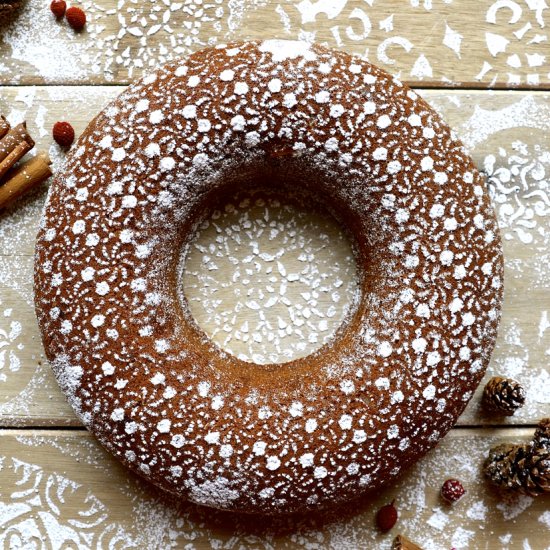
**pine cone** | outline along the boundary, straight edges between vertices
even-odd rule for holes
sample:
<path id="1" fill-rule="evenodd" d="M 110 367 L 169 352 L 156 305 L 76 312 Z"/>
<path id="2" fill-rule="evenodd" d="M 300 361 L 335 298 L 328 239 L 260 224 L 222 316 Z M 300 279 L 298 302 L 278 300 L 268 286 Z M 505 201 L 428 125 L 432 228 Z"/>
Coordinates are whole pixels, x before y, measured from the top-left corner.
<path id="1" fill-rule="evenodd" d="M 491 449 L 490 453 L 484 468 L 485 474 L 493 484 L 505 489 L 515 491 L 531 496 L 536 496 L 550 492 L 550 419 L 543 419 L 539 424 L 532 442 L 522 445 L 503 444 Z"/>
<path id="2" fill-rule="evenodd" d="M 494 377 L 489 380 L 484 389 L 483 396 L 483 404 L 486 409 L 492 411 L 499 412 L 506 415 L 512 415 L 518 408 L 522 407 L 525 401 L 525 392 L 521 384 L 511 379 L 499 377 Z"/>
<path id="3" fill-rule="evenodd" d="M 519 490 L 521 487 L 521 483 L 517 477 L 514 467 L 514 459 L 517 453 L 522 452 L 523 447 L 509 444 L 502 444 L 491 449 L 484 466 L 484 473 L 494 485 L 511 490 Z"/>
<path id="4" fill-rule="evenodd" d="M 540 421 L 534 435 L 534 444 L 538 447 L 543 447 L 550 448 L 550 418 L 545 418 Z"/>
<path id="5" fill-rule="evenodd" d="M 20 7 L 22 3 L 22 0 L 0 0 L 0 25 L 8 21 L 11 17 Z"/>
<path id="6" fill-rule="evenodd" d="M 522 483 L 526 493 L 532 496 L 537 496 L 546 493 L 550 493 L 550 448 L 541 447 L 527 454 L 525 458 L 517 462 L 518 467 L 523 474 L 523 478 Z"/>

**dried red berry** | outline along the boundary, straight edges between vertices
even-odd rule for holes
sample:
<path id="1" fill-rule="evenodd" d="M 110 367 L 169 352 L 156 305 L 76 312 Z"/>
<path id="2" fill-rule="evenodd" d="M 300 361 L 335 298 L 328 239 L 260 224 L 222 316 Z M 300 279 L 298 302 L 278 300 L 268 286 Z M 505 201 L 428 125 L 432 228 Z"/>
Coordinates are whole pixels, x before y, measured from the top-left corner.
<path id="1" fill-rule="evenodd" d="M 75 137 L 75 133 L 73 128 L 70 123 L 66 122 L 58 122 L 54 125 L 52 133 L 54 139 L 61 147 L 69 147 L 73 142 Z"/>
<path id="2" fill-rule="evenodd" d="M 86 23 L 86 17 L 85 13 L 81 8 L 75 7 L 70 7 L 66 12 L 66 18 L 69 24 L 75 31 L 79 31 L 83 29 Z"/>
<path id="3" fill-rule="evenodd" d="M 51 4 L 50 5 L 50 9 L 56 18 L 60 19 L 65 15 L 66 9 L 66 2 L 63 0 L 52 0 Z"/>
<path id="4" fill-rule="evenodd" d="M 451 504 L 457 501 L 464 495 L 466 491 L 460 481 L 455 479 L 447 479 L 444 483 L 441 489 L 441 495 L 443 499 L 447 502 Z"/>
<path id="5" fill-rule="evenodd" d="M 376 523 L 379 529 L 384 532 L 388 531 L 393 528 L 398 518 L 398 514 L 397 510 L 394 505 L 395 500 L 390 504 L 386 505 L 380 508 L 376 516 Z"/>

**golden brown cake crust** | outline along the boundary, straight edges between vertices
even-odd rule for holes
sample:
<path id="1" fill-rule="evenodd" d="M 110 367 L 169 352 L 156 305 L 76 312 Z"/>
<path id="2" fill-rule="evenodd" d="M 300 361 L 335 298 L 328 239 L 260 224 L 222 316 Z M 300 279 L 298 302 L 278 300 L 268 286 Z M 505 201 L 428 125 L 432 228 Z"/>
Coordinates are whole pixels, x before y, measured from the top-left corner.
<path id="1" fill-rule="evenodd" d="M 499 236 L 484 181 L 452 132 L 417 94 L 384 72 L 357 57 L 300 42 L 273 40 L 235 44 L 201 51 L 166 66 L 130 86 L 87 127 L 51 188 L 36 248 L 35 279 L 36 307 L 46 352 L 60 384 L 80 418 L 104 446 L 135 471 L 165 489 L 196 502 L 219 508 L 268 513 L 301 511 L 344 501 L 388 482 L 437 443 L 456 421 L 484 373 L 495 341 L 502 293 L 502 256 Z M 228 186 L 242 186 L 261 181 L 273 186 L 303 187 L 334 207 L 355 237 L 363 292 L 353 314 L 330 344 L 305 358 L 280 365 L 256 365 L 243 362 L 215 347 L 194 324 L 176 283 L 181 254 L 204 208 Z"/>

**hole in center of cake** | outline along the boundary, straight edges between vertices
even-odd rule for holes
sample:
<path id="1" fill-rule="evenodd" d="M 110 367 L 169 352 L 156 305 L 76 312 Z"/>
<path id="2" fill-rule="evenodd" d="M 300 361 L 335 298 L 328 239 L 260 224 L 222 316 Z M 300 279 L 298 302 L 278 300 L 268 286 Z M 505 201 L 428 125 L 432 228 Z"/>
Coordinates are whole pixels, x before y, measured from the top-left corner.
<path id="1" fill-rule="evenodd" d="M 242 360 L 258 364 L 283 363 L 306 356 L 328 343 L 352 311 L 359 292 L 358 274 L 351 243 L 343 229 L 333 216 L 305 202 L 263 191 L 251 191 L 225 200 L 212 210 L 200 226 L 188 247 L 180 282 L 191 314 L 200 328 L 221 348 Z"/>

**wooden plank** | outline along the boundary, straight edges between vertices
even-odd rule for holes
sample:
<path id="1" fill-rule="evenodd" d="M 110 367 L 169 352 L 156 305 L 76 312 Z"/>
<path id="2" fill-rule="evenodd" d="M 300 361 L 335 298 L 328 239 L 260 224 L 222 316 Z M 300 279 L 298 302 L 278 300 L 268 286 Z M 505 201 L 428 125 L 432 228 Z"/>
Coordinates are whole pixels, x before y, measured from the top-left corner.
<path id="1" fill-rule="evenodd" d="M 86 432 L 0 430 L 0 541 L 6 549 L 17 542 L 25 549 L 40 540 L 44 548 L 76 547 L 81 548 L 218 548 L 284 549 L 289 548 L 366 548 L 389 549 L 392 538 L 400 532 L 427 550 L 444 548 L 507 549 L 520 547 L 541 550 L 548 548 L 550 524 L 546 499 L 521 497 L 505 502 L 485 484 L 480 470 L 489 447 L 504 441 L 527 441 L 533 433 L 529 429 L 473 430 L 452 430 L 442 443 L 398 481 L 370 502 L 350 510 L 338 509 L 319 517 L 287 518 L 276 520 L 250 518 L 201 508 L 163 494 L 128 471 L 104 452 Z M 400 516 L 397 525 L 388 535 L 379 534 L 373 524 L 377 508 L 395 499 Z M 459 478 L 468 492 L 453 506 L 445 505 L 438 495 L 441 484 L 449 477 Z"/>
<path id="2" fill-rule="evenodd" d="M 32 303 L 31 289 L 28 282 L 24 287 L 16 288 L 0 284 L 0 425 L 74 425 L 78 423 L 72 410 L 60 392 L 47 361 L 44 359 L 40 336 Z M 1 264 L 0 273 L 5 269 L 21 270 L 28 274 L 32 273 L 32 258 L 8 258 Z"/>
<path id="3" fill-rule="evenodd" d="M 313 40 L 362 55 L 408 82 L 425 86 L 482 87 L 548 87 L 550 80 L 549 66 L 548 5 L 544 2 L 522 2 L 515 0 L 464 0 L 455 3 L 427 0 L 376 3 L 359 0 L 341 0 L 330 2 L 319 0 L 283 0 L 279 2 L 252 2 L 219 0 L 176 2 L 156 0 L 140 3 L 133 0 L 99 0 L 85 3 L 88 20 L 86 31 L 75 34 L 64 22 L 56 22 L 48 9 L 48 2 L 29 0 L 17 18 L 6 26 L 0 39 L 0 84 L 16 84 L 127 83 L 144 71 L 174 57 L 183 55 L 207 45 L 242 39 L 284 38 Z"/>
<path id="4" fill-rule="evenodd" d="M 542 166 L 546 170 L 539 186 L 543 187 L 548 175 L 548 150 L 543 146 L 550 135 L 550 92 L 473 92 L 418 89 L 418 91 L 436 108 L 463 140 L 480 168 L 488 170 L 493 179 L 501 178 L 523 166 L 536 171 Z M 31 134 L 36 141 L 38 150 L 47 150 L 52 158 L 54 172 L 62 165 L 66 153 L 52 141 L 51 130 L 56 121 L 69 118 L 79 136 L 91 118 L 113 98 L 122 92 L 123 87 L 109 86 L 67 86 L 63 87 L 0 87 L 0 112 L 6 115 L 13 124 L 26 120 Z M 18 205 L 0 219 L 0 256 L 33 254 L 35 235 L 39 218 L 38 214 L 43 204 L 43 194 L 38 194 Z M 515 217 L 509 215 L 501 221 L 506 224 L 505 240 L 514 242 L 532 239 L 538 229 L 528 228 L 523 217 L 514 225 Z M 530 204 L 522 204 L 525 211 L 535 206 L 541 195 L 533 195 Z M 506 212 L 509 208 L 505 202 L 498 206 Z M 517 193 L 508 198 L 517 200 Z M 85 110 L 80 108 L 81 103 L 87 105 Z M 491 156 L 495 156 L 495 162 L 491 165 Z M 529 175 L 519 175 L 519 180 Z"/>
<path id="5" fill-rule="evenodd" d="M 487 416 L 479 409 L 479 391 L 460 420 L 462 426 L 501 423 L 517 424 L 532 423 L 548 412 L 550 375 L 547 359 L 550 347 L 550 300 L 548 293 L 548 251 L 550 247 L 550 154 L 548 144 L 550 133 L 550 94 L 539 92 L 459 92 L 422 90 L 422 94 L 449 122 L 469 147 L 478 165 L 486 168 L 501 191 L 496 194 L 497 205 L 504 241 L 506 261 L 505 304 L 498 345 L 487 376 L 497 374 L 515 377 L 526 386 L 528 397 L 526 406 L 511 418 Z M 22 202 L 0 217 L 0 336 L 0 352 L 6 357 L 0 365 L 0 425 L 9 426 L 18 425 L 41 426 L 78 424 L 45 363 L 32 305 L 32 257 L 34 241 L 44 197 L 43 191 Z M 51 141 L 50 132 L 53 123 L 69 113 L 78 134 L 83 130 L 89 117 L 123 89 L 118 87 L 0 88 L 0 112 L 7 113 L 12 122 L 27 119 L 31 134 L 37 138 L 38 147 L 49 150 L 57 170 L 65 154 Z M 9 338 L 13 321 L 23 328 L 16 337 Z M 82 103 L 88 105 L 86 113 L 78 107 Z M 10 354 L 14 358 L 14 368 L 10 362 Z"/>

